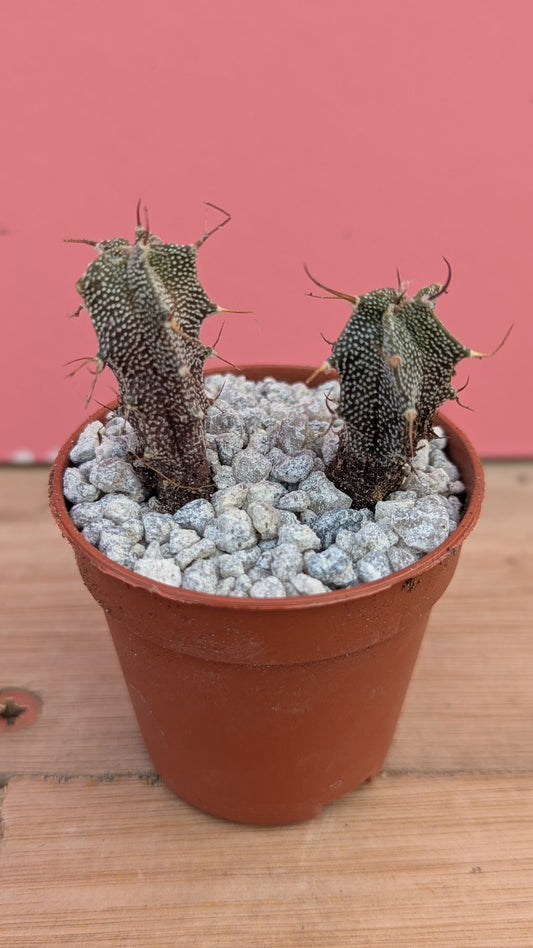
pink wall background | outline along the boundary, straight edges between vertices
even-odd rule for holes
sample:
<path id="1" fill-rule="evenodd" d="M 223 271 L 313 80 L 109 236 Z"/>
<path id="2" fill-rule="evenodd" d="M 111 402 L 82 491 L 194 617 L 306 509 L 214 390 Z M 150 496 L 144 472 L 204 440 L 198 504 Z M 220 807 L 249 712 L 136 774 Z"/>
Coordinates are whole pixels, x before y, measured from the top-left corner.
<path id="1" fill-rule="evenodd" d="M 453 283 L 437 311 L 448 327 L 473 349 L 492 351 L 513 321 L 514 329 L 504 348 L 491 360 L 461 364 L 457 384 L 471 377 L 463 398 L 474 412 L 448 407 L 485 456 L 532 454 L 532 353 L 531 278 L 533 73 L 531 50 L 533 8 L 527 0 L 401 0 L 328 0 L 269 0 L 268 5 L 237 0 L 141 3 L 136 0 L 55 0 L 52 4 L 20 0 L 4 16 L 0 70 L 3 136 L 0 208 L 3 355 L 0 459 L 8 460 L 24 449 L 45 460 L 86 413 L 84 402 L 91 382 L 87 371 L 65 380 L 67 360 L 96 353 L 88 314 L 68 320 L 79 303 L 74 284 L 94 255 L 89 247 L 62 243 L 64 237 L 132 236 L 138 197 L 149 207 L 152 230 L 169 241 L 192 242 L 205 230 L 205 200 L 229 209 L 234 221 L 202 247 L 199 269 L 206 290 L 222 306 L 254 310 L 254 316 L 227 316 L 218 352 L 231 361 L 289 361 L 319 364 L 328 352 L 320 333 L 331 339 L 348 318 L 349 304 L 311 300 L 302 261 L 324 282 L 353 294 L 395 282 L 395 268 L 416 287 L 445 277 L 443 254 L 453 263 Z M 222 320 L 215 316 L 206 327 L 205 341 L 215 340 Z M 100 380 L 95 398 L 106 401 L 109 385 Z"/>

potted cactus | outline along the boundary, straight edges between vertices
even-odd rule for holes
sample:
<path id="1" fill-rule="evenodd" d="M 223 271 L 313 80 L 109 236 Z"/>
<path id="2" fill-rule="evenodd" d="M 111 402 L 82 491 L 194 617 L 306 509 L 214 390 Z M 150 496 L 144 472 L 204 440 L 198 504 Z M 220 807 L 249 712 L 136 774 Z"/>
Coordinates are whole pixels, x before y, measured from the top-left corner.
<path id="1" fill-rule="evenodd" d="M 482 467 L 471 445 L 457 427 L 437 414 L 442 403 L 457 396 L 451 382 L 458 361 L 482 356 L 453 339 L 435 316 L 435 301 L 450 283 L 428 285 L 410 299 L 402 285 L 353 296 L 317 285 L 352 304 L 351 316 L 320 370 L 297 366 L 253 366 L 210 378 L 203 366 L 215 352 L 199 339 L 203 320 L 218 310 L 198 281 L 195 257 L 206 238 L 230 218 L 189 246 L 162 242 L 140 221 L 139 210 L 134 242 L 119 238 L 94 243 L 98 254 L 77 285 L 98 337 L 96 372 L 110 366 L 119 385 L 118 403 L 86 420 L 61 448 L 50 477 L 50 505 L 60 528 L 73 547 L 84 583 L 104 610 L 145 742 L 159 774 L 180 797 L 212 814 L 239 821 L 266 824 L 290 822 L 315 816 L 323 805 L 377 774 L 388 750 L 430 611 L 453 575 L 462 543 L 478 519 L 483 490 Z M 270 397 L 266 409 L 251 397 L 256 389 Z M 271 392 L 288 401 L 281 414 Z M 238 412 L 249 408 L 246 424 Z M 304 417 L 308 397 L 313 411 Z M 437 461 L 428 474 L 429 456 Z"/>

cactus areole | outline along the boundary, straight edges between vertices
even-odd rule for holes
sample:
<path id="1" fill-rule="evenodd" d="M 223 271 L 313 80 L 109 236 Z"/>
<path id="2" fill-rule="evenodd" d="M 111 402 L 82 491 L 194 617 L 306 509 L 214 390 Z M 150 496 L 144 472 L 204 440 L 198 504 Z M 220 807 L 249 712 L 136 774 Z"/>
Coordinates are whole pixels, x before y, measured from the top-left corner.
<path id="1" fill-rule="evenodd" d="M 76 285 L 98 336 L 96 375 L 107 365 L 118 381 L 120 410 L 134 428 L 139 443 L 136 465 L 163 510 L 174 511 L 192 499 L 209 496 L 213 489 L 206 453 L 205 417 L 208 404 L 203 383 L 203 367 L 207 358 L 217 354 L 200 340 L 200 329 L 205 317 L 222 309 L 210 300 L 200 284 L 196 268 L 197 251 L 208 236 L 228 222 L 229 216 L 195 243 L 187 245 L 165 243 L 141 224 L 138 212 L 134 243 L 120 237 L 93 243 L 99 254 Z M 409 299 L 403 287 L 378 289 L 356 298 L 313 282 L 353 304 L 353 311 L 322 369 L 336 369 L 340 380 L 340 400 L 336 410 L 342 421 L 338 452 L 326 471 L 333 483 L 352 498 L 355 507 L 370 507 L 401 484 L 421 438 L 431 438 L 434 412 L 446 399 L 458 399 L 451 382 L 457 362 L 466 357 L 483 357 L 458 342 L 439 321 L 435 313 L 435 299 L 448 288 L 449 276 L 445 285 L 431 284 Z"/>

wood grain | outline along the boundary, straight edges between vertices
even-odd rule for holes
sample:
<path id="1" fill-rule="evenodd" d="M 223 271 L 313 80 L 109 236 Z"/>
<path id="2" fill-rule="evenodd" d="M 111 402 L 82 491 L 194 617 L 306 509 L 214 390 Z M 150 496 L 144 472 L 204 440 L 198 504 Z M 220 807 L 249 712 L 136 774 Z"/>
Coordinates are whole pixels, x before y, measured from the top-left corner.
<path id="1" fill-rule="evenodd" d="M 1 897 L 3 924 L 20 945 L 40 945 L 217 946 L 257 948 L 372 945 L 394 948 L 401 946 L 527 946 L 533 930 L 533 902 L 531 898 L 533 778 L 443 777 L 416 778 L 396 776 L 365 786 L 327 809 L 314 822 L 286 827 L 258 829 L 211 820 L 177 800 L 162 786 L 129 777 L 97 783 L 79 777 L 66 783 L 18 777 L 9 784 L 4 805 L 6 826 Z"/>
<path id="2" fill-rule="evenodd" d="M 176 799 L 157 779 L 140 738 L 102 613 L 81 585 L 71 551 L 47 513 L 45 470 L 0 468 L 2 540 L 0 551 L 0 687 L 17 686 L 36 691 L 44 701 L 40 719 L 26 730 L 0 730 L 1 812 L 4 834 L 0 842 L 0 930 L 6 943 L 26 945 L 233 946 L 239 941 L 250 948 L 385 946 L 533 946 L 533 638 L 532 634 L 533 596 L 533 462 L 493 462 L 486 465 L 487 494 L 481 521 L 464 547 L 452 587 L 435 607 L 383 777 L 330 806 L 312 823 L 273 829 L 242 827 L 209 818 Z"/>

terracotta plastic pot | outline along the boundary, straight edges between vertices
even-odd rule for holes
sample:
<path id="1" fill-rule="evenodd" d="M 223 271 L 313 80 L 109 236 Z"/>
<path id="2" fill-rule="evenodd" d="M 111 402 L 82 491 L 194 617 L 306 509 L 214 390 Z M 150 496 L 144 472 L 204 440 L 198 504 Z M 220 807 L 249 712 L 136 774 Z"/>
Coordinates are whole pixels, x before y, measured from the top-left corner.
<path id="1" fill-rule="evenodd" d="M 72 545 L 83 581 L 105 613 L 145 743 L 158 774 L 177 795 L 210 814 L 236 821 L 258 824 L 279 824 L 308 819 L 318 814 L 325 803 L 339 797 L 378 773 L 387 754 L 432 606 L 445 591 L 457 566 L 461 545 L 478 520 L 484 487 L 482 466 L 470 443 L 455 425 L 440 416 L 449 440 L 449 454 L 458 466 L 467 490 L 466 511 L 459 525 L 447 541 L 413 565 L 383 579 L 353 588 L 319 595 L 260 600 L 196 593 L 174 588 L 140 576 L 110 561 L 83 538 L 69 517 L 62 491 L 62 479 L 70 450 L 87 420 L 69 439 L 59 452 L 50 476 L 50 506 L 59 528 Z M 257 379 L 269 375 L 288 381 L 305 380 L 312 368 L 264 365 L 242 368 L 248 377 Z"/>

